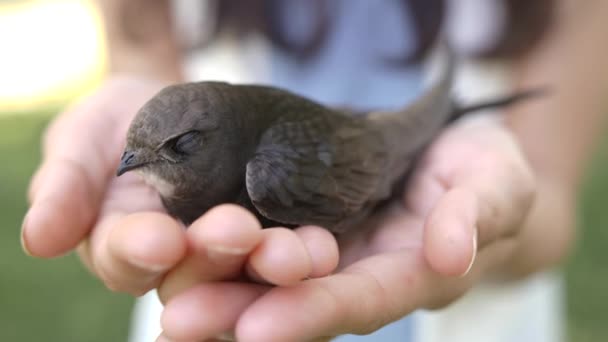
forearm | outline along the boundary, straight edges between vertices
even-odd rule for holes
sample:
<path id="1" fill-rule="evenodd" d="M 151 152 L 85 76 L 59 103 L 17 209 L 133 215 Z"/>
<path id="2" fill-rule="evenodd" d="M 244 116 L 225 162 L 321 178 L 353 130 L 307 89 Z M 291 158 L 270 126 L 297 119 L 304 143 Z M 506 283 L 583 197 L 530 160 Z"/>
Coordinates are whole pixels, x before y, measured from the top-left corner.
<path id="1" fill-rule="evenodd" d="M 535 204 L 521 231 L 519 238 L 522 243 L 509 265 L 514 274 L 521 276 L 558 263 L 567 254 L 574 239 L 576 224 L 576 201 L 583 176 L 590 157 L 604 128 L 604 119 L 608 106 L 604 98 L 608 91 L 608 62 L 605 58 L 608 53 L 608 46 L 602 43 L 607 27 L 604 20 L 608 14 L 608 4 L 599 0 L 585 4 L 577 4 L 575 9 L 569 4 L 561 6 L 555 27 L 542 44 L 531 54 L 516 64 L 517 86 L 521 88 L 548 84 L 551 88 L 550 95 L 540 100 L 515 109 L 507 115 L 507 123 L 516 135 L 537 177 L 539 187 Z"/>
<path id="2" fill-rule="evenodd" d="M 147 77 L 151 77 L 169 81 L 178 81 L 182 79 L 181 62 L 181 56 L 172 26 L 169 0 L 97 0 L 104 20 L 108 54 L 109 72 L 138 74 Z"/>

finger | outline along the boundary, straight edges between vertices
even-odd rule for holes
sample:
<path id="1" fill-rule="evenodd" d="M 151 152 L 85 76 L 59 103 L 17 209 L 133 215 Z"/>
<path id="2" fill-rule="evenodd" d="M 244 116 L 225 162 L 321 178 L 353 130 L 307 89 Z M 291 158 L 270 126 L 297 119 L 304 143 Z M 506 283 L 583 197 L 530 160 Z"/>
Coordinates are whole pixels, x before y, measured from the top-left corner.
<path id="1" fill-rule="evenodd" d="M 98 115 L 82 115 L 81 111 L 96 111 L 96 108 L 79 108 L 57 120 L 48 132 L 45 144 L 45 159 L 30 189 L 31 206 L 25 219 L 22 231 L 22 239 L 24 248 L 29 254 L 42 257 L 53 257 L 64 253 L 75 247 L 89 231 L 98 213 L 105 188 L 110 178 L 115 154 L 112 148 L 119 144 L 108 139 L 108 133 L 114 135 L 117 129 L 112 124 L 112 120 L 102 113 Z"/>
<path id="2" fill-rule="evenodd" d="M 186 237 L 180 224 L 165 214 L 153 212 L 142 212 L 133 214 L 123 217 L 119 215 L 104 217 L 95 233 L 91 238 L 91 248 L 93 268 L 109 288 L 116 291 L 127 292 L 137 296 L 142 295 L 156 286 L 167 271 L 172 268 L 184 257 L 187 247 Z"/>
<path id="3" fill-rule="evenodd" d="M 159 298 L 164 302 L 187 288 L 204 281 L 214 281 L 230 279 L 238 276 L 249 253 L 261 243 L 263 237 L 260 223 L 252 213 L 239 206 L 227 204 L 213 208 L 191 225 L 187 232 L 188 241 L 191 247 L 188 257 L 165 277 L 159 289 Z"/>
<path id="4" fill-rule="evenodd" d="M 475 267 L 465 278 L 446 278 L 439 275 L 426 264 L 419 248 L 408 249 L 404 248 L 397 252 L 376 255 L 356 262 L 339 273 L 321 278 L 312 279 L 290 287 L 276 287 L 252 303 L 238 319 L 235 330 L 237 340 L 266 341 L 306 341 L 349 333 L 356 334 L 368 334 L 421 308 L 438 308 L 447 305 L 466 292 L 486 268 L 502 260 L 513 251 L 514 243 L 513 239 L 505 239 L 481 252 Z"/>
<path id="5" fill-rule="evenodd" d="M 161 324 L 165 338 L 172 341 L 199 341 L 211 339 L 233 329 L 239 316 L 251 303 L 268 290 L 267 286 L 243 283 L 218 282 L 220 283 L 208 283 L 200 284 L 177 295 L 166 304 L 161 317 Z"/>
<path id="6" fill-rule="evenodd" d="M 457 136 L 450 141 L 446 139 L 445 143 L 452 143 L 453 148 L 436 149 L 434 158 L 437 162 L 432 171 L 435 177 L 448 189 L 461 188 L 466 189 L 473 194 L 477 202 L 477 216 L 476 223 L 478 230 L 478 243 L 481 248 L 496 239 L 515 235 L 521 223 L 525 218 L 533 202 L 536 191 L 536 181 L 530 168 L 513 137 L 503 128 L 495 123 L 482 121 L 471 123 L 460 129 L 465 131 L 460 132 L 456 128 L 451 134 Z M 454 162 L 455 159 L 468 161 L 466 163 Z M 462 139 L 459 135 L 467 134 L 468 139 Z"/>
<path id="7" fill-rule="evenodd" d="M 251 255 L 246 267 L 250 277 L 260 282 L 278 285 L 289 285 L 310 277 L 321 277 L 329 274 L 335 270 L 339 261 L 339 252 L 337 243 L 333 235 L 324 228 L 313 226 L 303 226 L 292 231 L 281 228 L 273 228 L 264 230 L 264 241 Z"/>
<path id="8" fill-rule="evenodd" d="M 41 257 L 53 257 L 65 253 L 77 245 L 84 237 L 92 226 L 100 204 L 100 187 L 91 183 L 90 178 L 95 176 L 85 176 L 86 172 L 82 165 L 63 159 L 56 159 L 46 163 L 39 179 L 42 183 L 24 220 L 21 237 L 24 250 L 31 255 Z"/>
<path id="9" fill-rule="evenodd" d="M 497 177 L 480 177 L 467 184 L 474 192 L 478 207 L 477 224 L 479 232 L 479 246 L 482 247 L 500 238 L 511 237 L 517 234 L 533 203 L 536 191 L 535 184 L 531 173 L 524 169 L 516 170 L 505 165 L 504 169 L 496 172 Z"/>
<path id="10" fill-rule="evenodd" d="M 487 129 L 475 137 L 482 140 L 473 143 L 442 150 L 454 152 L 449 156 L 437 156 L 437 163 L 431 173 L 450 191 L 441 198 L 431 212 L 425 228 L 424 247 L 425 255 L 430 265 L 439 273 L 452 276 L 466 274 L 474 261 L 476 250 L 498 240 L 516 235 L 532 204 L 535 192 L 535 184 L 532 174 L 512 138 L 502 130 L 494 129 Z M 453 163 L 454 158 L 471 161 L 466 163 Z M 491 134 L 482 135 L 490 130 Z"/>
<path id="11" fill-rule="evenodd" d="M 440 182 L 440 180 L 431 173 L 427 171 L 426 165 L 420 165 L 415 171 L 408 182 L 406 191 L 404 192 L 403 199 L 406 206 L 413 213 L 421 217 L 426 217 L 437 204 L 438 200 L 445 194 L 446 190 L 445 185 Z M 424 164 L 425 160 L 421 160 L 421 164 Z"/>
<path id="12" fill-rule="evenodd" d="M 496 154 L 487 153 L 480 155 L 472 170 L 455 172 L 451 181 L 451 187 L 465 189 L 471 194 L 477 208 L 475 223 L 478 230 L 478 242 L 480 248 L 497 239 L 516 235 L 521 224 L 532 205 L 535 194 L 535 182 L 531 172 L 524 162 L 517 158 Z"/>
<path id="13" fill-rule="evenodd" d="M 252 213 L 240 206 L 229 204 L 226 204 L 215 207 L 209 211 L 189 228 L 188 235 L 195 249 L 201 251 L 206 251 L 208 256 L 218 264 L 231 263 L 242 260 L 242 256 L 250 252 L 253 248 L 259 244 L 262 238 L 262 234 L 261 225 L 257 219 Z"/>
<path id="14" fill-rule="evenodd" d="M 313 278 L 318 277 L 322 277 L 328 275 L 335 270 L 339 262 L 339 252 L 337 242 L 334 236 L 327 230 L 320 227 L 312 226 L 304 226 L 293 230 L 303 243 L 310 257 L 311 263 L 311 270 L 308 276 Z"/>
<path id="15" fill-rule="evenodd" d="M 109 81 L 92 96 L 79 103 L 55 120 L 46 133 L 43 146 L 44 161 L 30 187 L 28 194 L 32 206 L 24 220 L 21 239 L 23 247 L 27 254 L 43 257 L 51 257 L 63 254 L 75 247 L 90 230 L 99 212 L 102 199 L 108 183 L 112 177 L 124 144 L 125 136 L 130 119 L 136 112 L 138 107 L 164 84 L 156 81 L 122 77 L 117 77 Z M 127 101 L 116 101 L 116 94 L 132 94 Z"/>
<path id="16" fill-rule="evenodd" d="M 270 228 L 263 231 L 263 239 L 261 243 L 250 255 L 247 265 L 247 270 L 254 279 L 268 283 L 283 286 L 291 285 L 300 281 L 305 278 L 309 277 L 313 270 L 311 257 L 303 241 L 294 231 L 284 228 Z"/>
<path id="17" fill-rule="evenodd" d="M 424 254 L 430 266 L 437 272 L 446 276 L 460 276 L 468 273 L 474 262 L 477 250 L 477 231 L 476 227 L 477 211 L 477 201 L 474 195 L 469 191 L 459 188 L 450 191 L 442 197 L 429 215 L 424 228 L 423 247 Z"/>
<path id="18" fill-rule="evenodd" d="M 424 229 L 424 251 L 428 262 L 435 271 L 447 276 L 460 276 L 466 274 L 471 268 L 474 262 L 477 250 L 498 239 L 515 235 L 531 206 L 534 195 L 534 189 L 532 177 L 522 165 L 508 167 L 509 159 L 491 156 L 487 156 L 479 159 L 475 169 L 479 175 L 458 177 L 452 183 L 453 188 L 440 199 L 436 207 L 431 212 Z"/>
<path id="19" fill-rule="evenodd" d="M 373 256 L 352 265 L 340 273 L 326 277 L 309 280 L 291 287 L 278 287 L 273 289 L 252 304 L 246 310 L 239 319 L 236 326 L 237 340 L 265 341 L 306 341 L 325 336 L 335 336 L 346 333 L 367 334 L 393 321 L 430 302 L 430 294 L 441 293 L 445 296 L 453 296 L 464 291 L 468 285 L 464 280 L 458 279 L 459 283 L 447 284 L 426 266 L 421 255 L 414 251 L 405 250 L 395 253 Z"/>

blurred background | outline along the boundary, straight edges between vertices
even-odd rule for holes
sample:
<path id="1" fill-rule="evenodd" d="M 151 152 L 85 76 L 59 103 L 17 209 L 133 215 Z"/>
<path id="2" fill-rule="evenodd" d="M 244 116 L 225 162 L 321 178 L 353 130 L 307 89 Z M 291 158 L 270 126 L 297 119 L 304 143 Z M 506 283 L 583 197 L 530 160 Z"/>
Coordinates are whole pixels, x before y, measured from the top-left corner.
<path id="1" fill-rule="evenodd" d="M 19 230 L 26 207 L 25 195 L 28 181 L 39 159 L 39 142 L 41 133 L 50 119 L 70 101 L 94 88 L 102 78 L 105 64 L 103 39 L 100 28 L 100 20 L 91 1 L 82 0 L 0 0 L 0 341 L 122 341 L 126 339 L 132 300 L 129 296 L 109 292 L 82 268 L 75 256 L 70 255 L 50 261 L 30 258 L 23 254 L 19 241 Z M 608 235 L 607 223 L 608 181 L 608 138 L 599 146 L 580 197 L 580 220 L 583 227 L 576 250 L 565 267 L 569 341 L 608 341 L 608 254 L 604 250 Z"/>

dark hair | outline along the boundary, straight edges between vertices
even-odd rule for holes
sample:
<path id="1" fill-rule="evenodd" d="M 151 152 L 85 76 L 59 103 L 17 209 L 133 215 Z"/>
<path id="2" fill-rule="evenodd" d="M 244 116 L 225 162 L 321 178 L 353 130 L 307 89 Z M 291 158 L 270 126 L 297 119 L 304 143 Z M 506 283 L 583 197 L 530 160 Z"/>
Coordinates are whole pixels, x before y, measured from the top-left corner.
<path id="1" fill-rule="evenodd" d="M 290 3 L 282 0 L 216 0 L 216 16 L 215 25 L 211 37 L 216 37 L 220 33 L 226 31 L 242 36 L 255 32 L 262 34 L 277 47 L 299 59 L 308 59 L 320 50 L 332 25 L 330 6 L 336 3 L 330 0 L 309 0 L 308 4 L 311 8 L 315 22 L 307 38 L 301 41 L 290 40 L 281 28 L 280 19 L 281 7 Z M 523 54 L 536 44 L 550 25 L 555 5 L 553 0 L 504 0 L 506 12 L 506 29 L 500 39 L 491 47 L 481 53 L 481 57 L 509 57 Z M 394 0 L 400 3 L 405 14 L 410 12 L 417 44 L 413 52 L 401 59 L 405 62 L 417 61 L 424 57 L 436 40 L 441 28 L 446 6 L 446 0 Z"/>

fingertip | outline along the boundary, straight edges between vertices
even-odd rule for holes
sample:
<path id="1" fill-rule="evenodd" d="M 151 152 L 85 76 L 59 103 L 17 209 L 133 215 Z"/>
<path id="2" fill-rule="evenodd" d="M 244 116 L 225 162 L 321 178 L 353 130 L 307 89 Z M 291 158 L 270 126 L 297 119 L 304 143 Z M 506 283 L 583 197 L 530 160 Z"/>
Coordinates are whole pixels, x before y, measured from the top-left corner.
<path id="1" fill-rule="evenodd" d="M 240 274 L 249 253 L 254 250 L 262 239 L 261 227 L 255 216 L 243 208 L 235 205 L 221 205 L 210 210 L 192 224 L 187 231 L 187 242 L 189 249 L 189 255 L 176 267 L 167 274 L 158 290 L 159 296 L 162 302 L 166 302 L 176 295 L 193 286 L 202 282 L 209 282 L 235 278 Z"/>
<path id="2" fill-rule="evenodd" d="M 252 252 L 249 258 L 247 267 L 252 271 L 254 275 L 269 283 L 280 286 L 287 286 L 292 285 L 306 278 L 311 274 L 312 268 L 312 261 L 307 249 L 302 240 L 298 237 L 294 231 L 284 228 L 271 228 L 263 231 L 263 239 L 259 246 Z"/>
<path id="3" fill-rule="evenodd" d="M 311 260 L 311 266 L 312 270 L 308 276 L 313 278 L 322 277 L 330 274 L 337 268 L 339 261 L 339 251 L 337 242 L 332 233 L 323 228 L 315 226 L 303 226 L 295 230 L 295 232 L 302 241 L 307 250 Z"/>
<path id="4" fill-rule="evenodd" d="M 94 185 L 81 164 L 65 159 L 57 159 L 47 162 L 36 174 L 30 189 L 32 203 L 26 217 L 22 231 L 23 244 L 32 256 L 49 258 L 62 255 L 75 248 L 78 244 L 89 232 L 99 209 L 99 203 L 101 196 L 98 183 Z"/>
<path id="5" fill-rule="evenodd" d="M 206 327 L 197 321 L 208 322 L 207 315 L 201 315 L 203 310 L 199 308 L 192 295 L 194 288 L 187 293 L 179 295 L 166 304 L 161 314 L 160 323 L 163 328 L 163 337 L 170 341 L 181 340 L 196 340 L 197 337 Z"/>
<path id="6" fill-rule="evenodd" d="M 96 233 L 103 232 L 106 233 L 91 236 L 91 255 L 95 271 L 107 287 L 114 291 L 130 293 L 135 296 L 140 296 L 157 286 L 165 273 L 179 262 L 185 254 L 186 248 L 186 240 L 179 224 L 174 220 L 166 215 L 155 212 L 141 212 L 125 216 L 119 214 L 105 216 L 96 228 Z"/>
<path id="7" fill-rule="evenodd" d="M 176 265 L 186 255 L 187 245 L 185 234 L 180 224 L 168 215 L 156 212 L 139 212 L 127 216 L 120 220 L 112 230 L 108 238 L 108 247 L 114 258 L 143 270 L 154 272 L 163 272 Z"/>
<path id="8" fill-rule="evenodd" d="M 90 229 L 91 223 L 87 218 L 87 212 L 67 210 L 66 206 L 60 201 L 37 201 L 29 210 L 24 219 L 22 227 L 21 236 L 22 245 L 27 254 L 36 257 L 47 258 L 58 257 L 68 252 L 75 247 L 86 235 Z"/>
<path id="9" fill-rule="evenodd" d="M 223 255 L 233 255 L 238 256 L 246 254 L 255 248 L 262 239 L 262 232 L 261 224 L 253 214 L 242 207 L 231 204 L 225 204 L 213 208 L 192 224 L 188 230 L 188 234 L 191 242 L 196 249 L 204 249 L 216 254 Z"/>
<path id="10" fill-rule="evenodd" d="M 467 191 L 455 189 L 445 195 L 431 212 L 425 225 L 424 242 L 424 254 L 427 261 L 434 271 L 445 276 L 464 276 L 470 271 L 476 255 L 477 245 L 477 230 L 475 226 L 475 218 L 477 209 L 475 197 Z"/>

